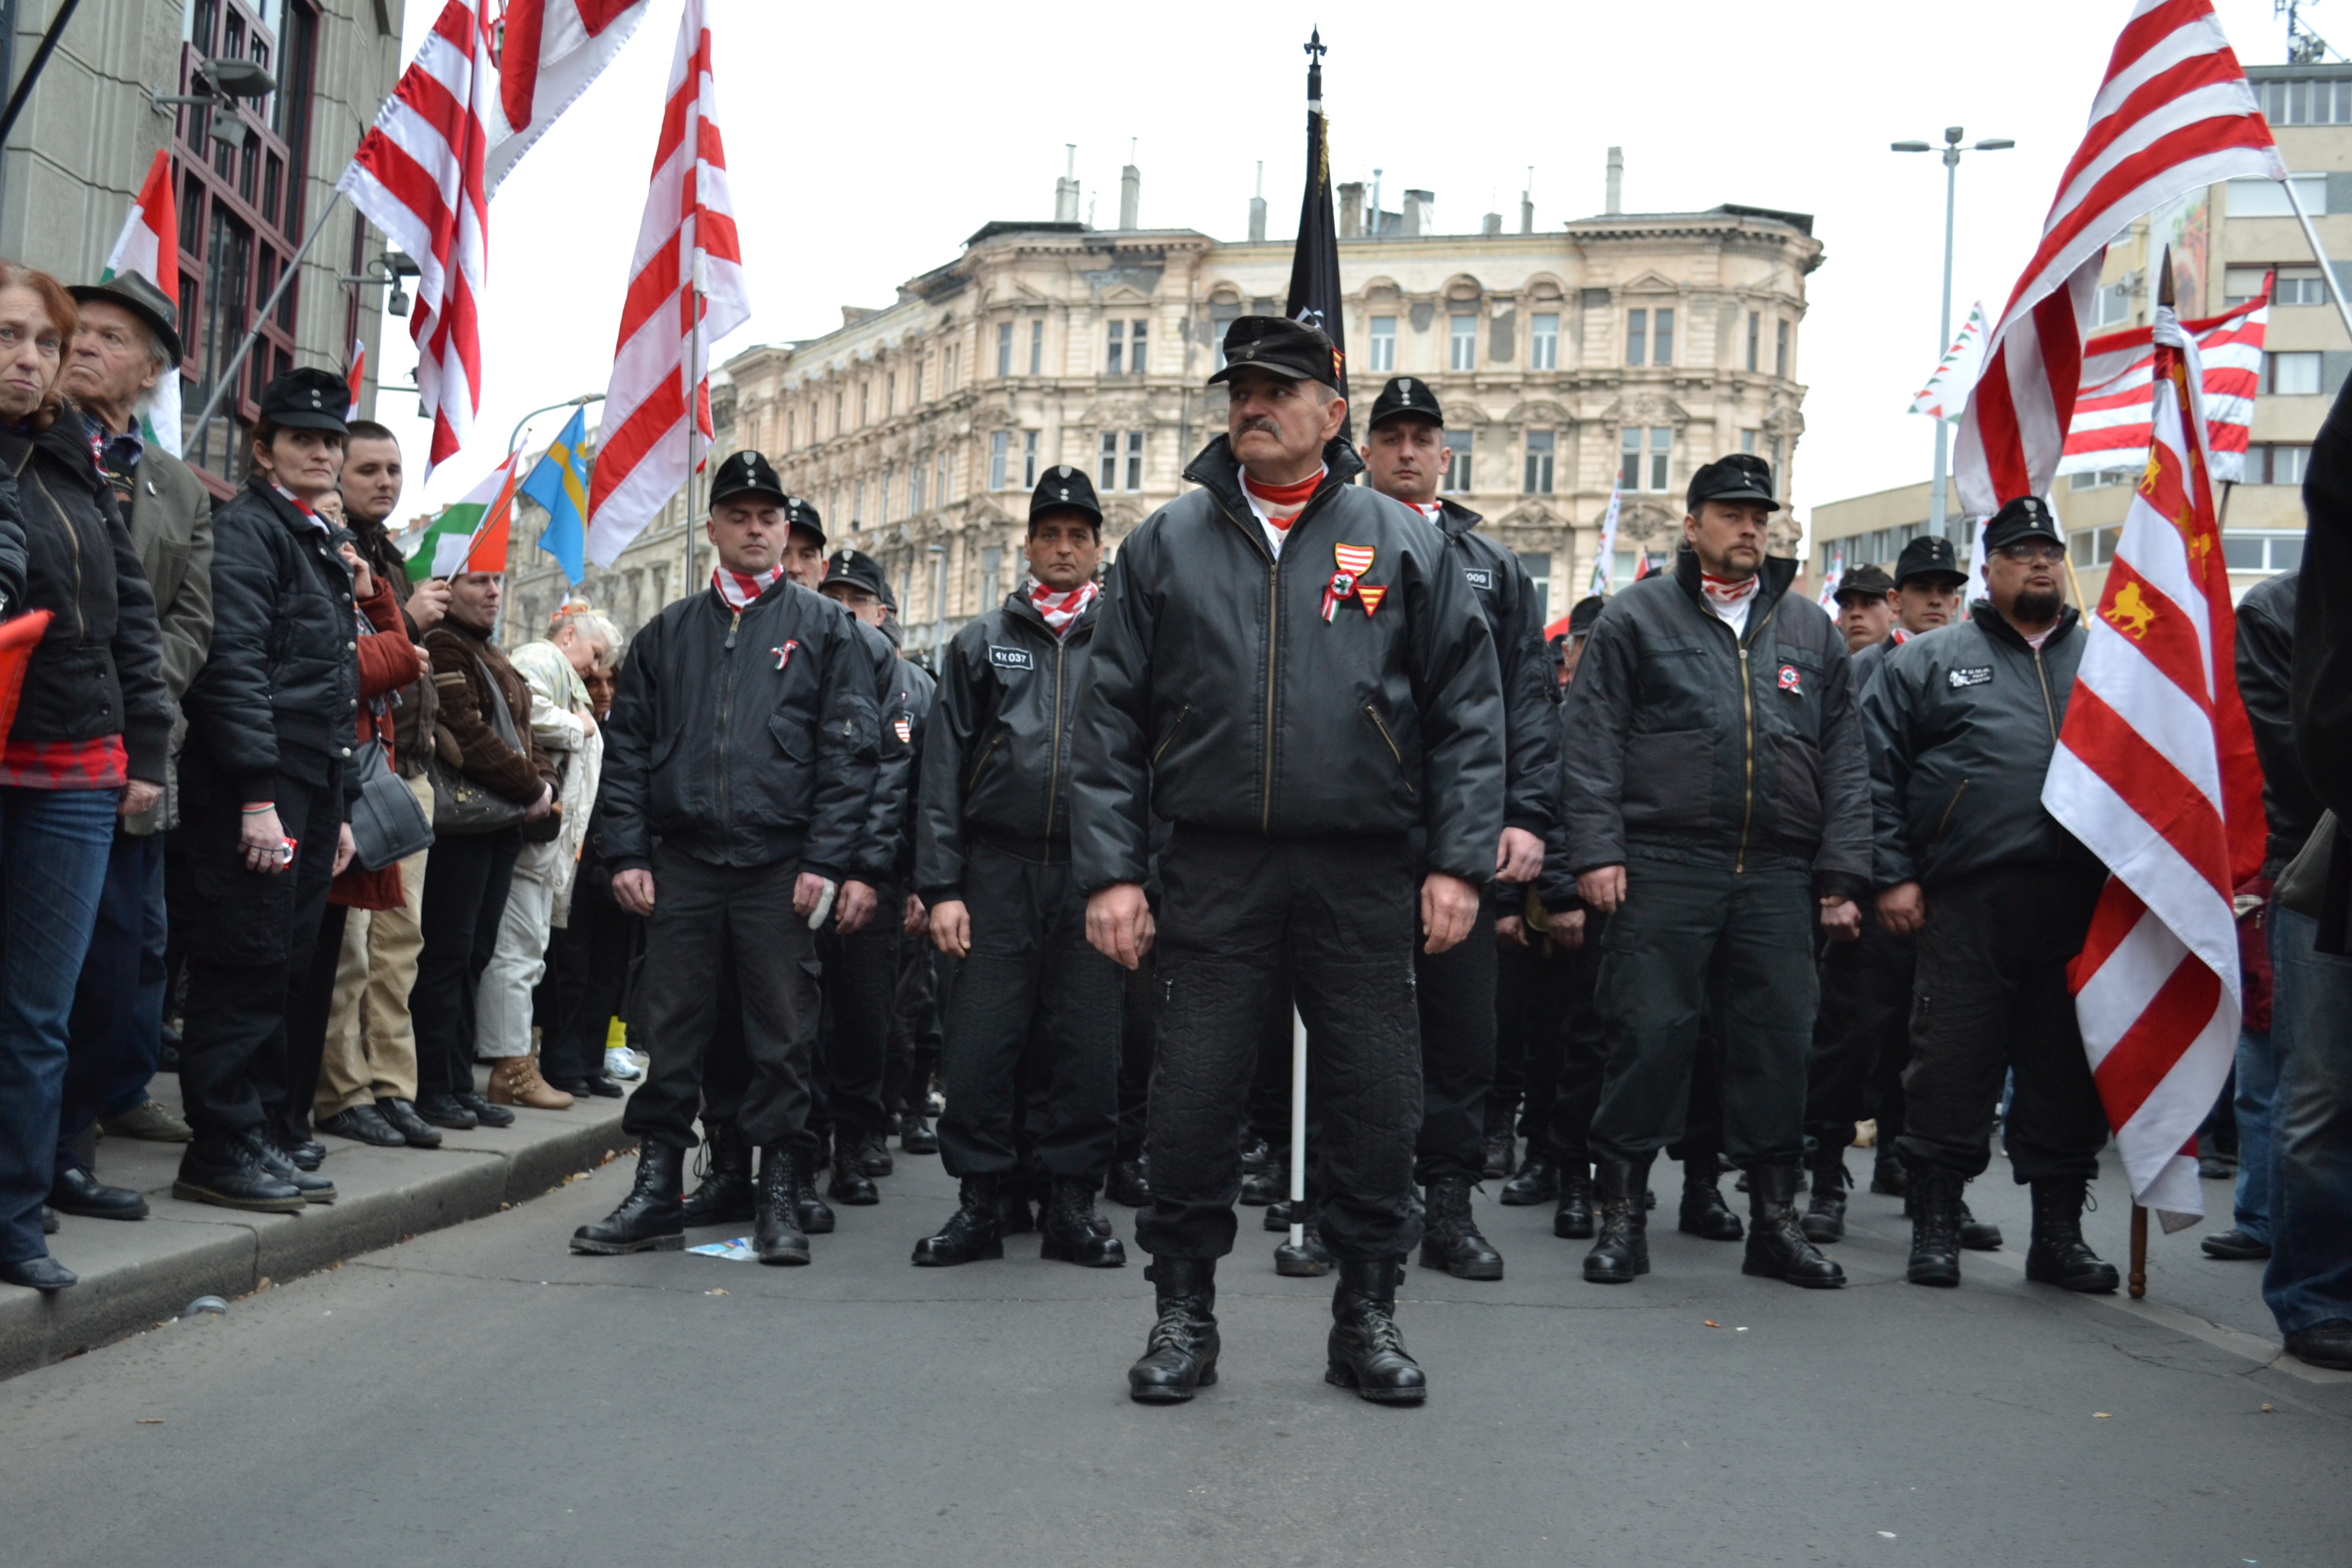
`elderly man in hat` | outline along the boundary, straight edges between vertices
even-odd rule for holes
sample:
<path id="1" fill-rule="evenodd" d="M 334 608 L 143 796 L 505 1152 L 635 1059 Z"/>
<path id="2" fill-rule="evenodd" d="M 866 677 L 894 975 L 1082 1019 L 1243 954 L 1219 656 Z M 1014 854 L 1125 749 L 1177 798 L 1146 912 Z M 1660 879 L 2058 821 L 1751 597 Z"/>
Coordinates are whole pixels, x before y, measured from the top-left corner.
<path id="1" fill-rule="evenodd" d="M 1361 450 L 1370 487 L 1420 511 L 1444 536 L 1453 561 L 1484 613 L 1499 659 L 1507 765 L 1505 822 L 1494 861 L 1495 889 L 1469 939 L 1444 954 L 1416 957 L 1416 988 L 1421 1021 L 1424 1110 L 1414 1173 L 1425 1194 L 1425 1226 L 1420 1262 L 1465 1279 L 1500 1279 L 1504 1258 L 1479 1232 L 1471 1210 L 1471 1189 L 1490 1168 L 1488 1144 L 1499 1139 L 1493 1174 L 1511 1174 L 1511 1105 L 1496 1102 L 1498 975 L 1496 919 L 1517 920 L 1544 861 L 1544 837 L 1555 821 L 1558 699 L 1542 641 L 1542 618 L 1533 583 L 1514 552 L 1476 531 L 1481 516 L 1437 491 L 1449 460 L 1442 406 L 1427 383 L 1411 376 L 1391 378 L 1373 402 Z"/>
<path id="2" fill-rule="evenodd" d="M 177 709 L 206 658 L 212 632 L 212 517 L 209 493 L 178 458 L 144 438 L 140 416 L 164 376 L 178 377 L 182 349 L 173 304 L 144 276 L 128 271 L 106 281 L 68 289 L 79 304 L 79 323 L 69 344 L 61 386 L 101 430 L 100 463 L 153 592 L 163 649 L 163 678 L 174 710 L 173 755 L 185 734 Z M 155 805 L 118 824 L 89 950 L 83 963 L 70 1020 L 70 1056 L 64 1090 L 53 1206 L 76 1215 L 124 1215 L 146 1210 L 135 1194 L 101 1186 L 80 1163 L 73 1145 L 94 1120 L 114 1136 L 178 1142 L 191 1136 L 187 1124 L 147 1097 L 160 1053 L 165 988 L 164 842 L 178 812 L 168 765 L 166 790 Z"/>
<path id="3" fill-rule="evenodd" d="M 2079 614 L 2063 601 L 2064 541 L 2045 501 L 2028 496 L 2007 503 L 1983 528 L 1988 593 L 1965 621 L 1925 634 L 1891 653 L 1864 698 L 1876 814 L 1877 916 L 1896 935 L 1917 935 L 1917 973 L 1899 1153 L 1907 1174 L 1914 1235 L 1907 1276 L 1913 1283 L 1950 1288 L 1959 1283 L 1963 1184 L 1989 1166 L 1992 1125 L 2006 1076 L 2016 1080 L 2003 1140 L 2017 1182 L 2032 1189 L 2032 1229 L 2026 1278 L 2076 1291 L 2113 1291 L 2118 1274 L 2084 1242 L 2080 1216 L 2108 1126 L 2078 1030 L 2066 966 L 2084 945 L 2105 868 L 2042 807 L 2042 791 L 2085 642 Z"/>
<path id="4" fill-rule="evenodd" d="M 1139 1402 L 1181 1402 L 1214 1378 L 1219 1342 L 1213 1312 L 1213 1266 L 1234 1245 L 1243 1111 L 1261 1037 L 1287 981 L 1314 1042 L 1308 1083 L 1322 1113 L 1323 1240 L 1339 1261 L 1326 1378 L 1381 1403 L 1420 1403 L 1425 1374 L 1405 1352 L 1393 1314 L 1402 1259 L 1419 1238 L 1411 1167 L 1423 1110 L 1412 951 L 1440 953 L 1470 937 L 1504 827 L 1504 706 L 1491 633 L 1445 538 L 1412 510 L 1351 481 L 1362 464 L 1339 436 L 1347 417 L 1335 347 L 1319 330 L 1276 317 L 1242 317 L 1226 335 L 1227 427 L 1184 472 L 1198 486 L 1143 521 L 1120 544 L 1117 591 L 1099 614 L 1072 742 L 1072 861 L 1093 944 L 1132 970 L 1158 935 L 1158 1044 L 1148 1131 L 1152 1203 L 1138 1220 L 1138 1243 L 1152 1255 L 1159 1318 L 1129 1384 Z M 1157 929 L 1144 889 L 1155 816 L 1173 826 L 1158 864 L 1164 889 Z"/>
<path id="5" fill-rule="evenodd" d="M 914 1263 L 939 1267 L 1002 1257 L 1002 1188 L 1019 1168 L 1014 1136 L 1019 1066 L 1034 1031 L 1042 1044 L 1043 1097 L 1032 1097 L 1029 1131 L 1051 1185 L 1042 1221 L 1042 1256 L 1095 1268 L 1124 1264 L 1123 1245 L 1098 1224 L 1094 1203 L 1112 1161 L 1123 983 L 1118 968 L 1087 942 L 1084 901 L 1071 878 L 1071 726 L 1096 628 L 1101 511 L 1086 474 L 1059 465 L 1045 473 L 1031 501 L 1024 548 L 1030 580 L 962 628 L 947 650 L 942 689 L 926 742 L 917 876 L 938 951 L 963 963 L 948 1016 L 941 1061 L 948 1103 L 939 1127 L 944 1167 L 961 1181 L 961 1205 L 939 1232 L 916 1244 Z"/>
<path id="6" fill-rule="evenodd" d="M 1844 1276 L 1801 1235 L 1795 1201 L 1803 1155 L 1806 1073 L 1818 987 L 1811 957 L 1817 925 L 1851 940 L 1870 874 L 1867 771 L 1843 639 L 1818 605 L 1787 593 L 1797 563 L 1766 556 L 1768 521 L 1779 505 L 1763 459 L 1737 453 L 1699 468 L 1688 487 L 1684 543 L 1673 570 L 1631 584 L 1603 609 L 1570 689 L 1567 722 L 1577 740 L 1563 755 L 1568 850 L 1582 900 L 1610 923 L 1596 980 L 1596 1008 L 1607 1029 L 1609 1062 L 1589 1141 L 1598 1166 L 1599 1234 L 1584 1266 L 1588 1280 L 1621 1284 L 1648 1270 L 1644 1192 L 1652 1160 L 1680 1133 L 1704 1023 L 1720 1049 L 1722 1143 L 1750 1177 L 1751 1215 L 1742 1271 L 1816 1289 L 1842 1285 Z"/>
<path id="7" fill-rule="evenodd" d="M 648 920 L 644 987 L 636 1005 L 653 1051 L 645 1082 L 628 1102 L 624 1127 L 644 1140 L 635 1187 L 610 1216 L 574 1233 L 574 1251 L 612 1254 L 683 1246 L 682 1166 L 703 1090 L 703 1068 L 730 978 L 751 1079 L 735 1120 L 743 1142 L 761 1150 L 753 1242 L 763 1264 L 807 1264 L 812 1255 L 796 1202 L 816 1152 L 809 1125 L 811 1059 L 819 1024 L 814 933 L 862 854 L 877 767 L 877 711 L 863 651 L 847 616 L 785 576 L 786 494 L 765 458 L 748 450 L 730 456 L 712 478 L 707 532 L 718 557 L 709 589 L 672 603 L 632 638 L 608 721 L 597 821 L 616 902 Z"/>

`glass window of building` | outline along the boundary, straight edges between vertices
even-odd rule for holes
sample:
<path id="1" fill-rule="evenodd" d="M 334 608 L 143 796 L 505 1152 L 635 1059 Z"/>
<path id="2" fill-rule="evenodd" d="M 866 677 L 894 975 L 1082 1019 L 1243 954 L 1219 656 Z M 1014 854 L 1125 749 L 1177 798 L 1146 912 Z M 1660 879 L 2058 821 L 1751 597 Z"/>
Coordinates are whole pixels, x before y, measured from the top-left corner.
<path id="1" fill-rule="evenodd" d="M 992 491 L 1001 490 L 1006 488 L 1010 437 L 1010 432 L 1000 430 L 991 434 L 990 449 L 989 489 Z"/>
<path id="2" fill-rule="evenodd" d="M 1552 431 L 1529 431 L 1526 437 L 1525 468 L 1523 491 L 1531 495 L 1548 495 L 1553 492 L 1556 433 Z"/>
<path id="3" fill-rule="evenodd" d="M 1392 316 L 1370 317 L 1368 364 L 1370 371 L 1381 373 L 1393 372 L 1395 367 L 1396 318 Z"/>
<path id="4" fill-rule="evenodd" d="M 1637 309 L 1627 311 L 1625 363 L 1630 366 L 1638 366 L 1646 363 L 1648 314 L 1647 310 Z"/>
<path id="5" fill-rule="evenodd" d="M 1673 363 L 1675 312 L 1672 309 L 1662 308 L 1654 310 L 1651 364 L 1668 365 Z"/>
<path id="6" fill-rule="evenodd" d="M 1559 315 L 1556 312 L 1538 312 L 1533 315 L 1529 359 L 1530 369 L 1540 371 L 1556 370 L 1558 365 L 1559 330 Z"/>
<path id="7" fill-rule="evenodd" d="M 1475 365 L 1476 316 L 1469 314 L 1454 314 L 1449 319 L 1449 369 L 1456 372 L 1475 370 Z"/>
<path id="8" fill-rule="evenodd" d="M 1473 437 L 1470 431 L 1447 431 L 1445 439 L 1448 450 L 1448 464 L 1441 489 L 1449 493 L 1466 493 L 1471 489 L 1472 475 Z"/>

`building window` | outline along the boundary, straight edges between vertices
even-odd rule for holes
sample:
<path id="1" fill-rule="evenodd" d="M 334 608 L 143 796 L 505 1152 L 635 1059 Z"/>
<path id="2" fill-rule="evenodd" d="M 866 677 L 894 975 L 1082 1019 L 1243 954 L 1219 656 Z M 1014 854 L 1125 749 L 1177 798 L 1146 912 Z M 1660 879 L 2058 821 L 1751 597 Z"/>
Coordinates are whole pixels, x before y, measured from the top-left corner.
<path id="1" fill-rule="evenodd" d="M 858 424 L 861 428 L 868 422 L 870 384 L 861 382 L 858 401 Z"/>
<path id="2" fill-rule="evenodd" d="M 990 445 L 989 489 L 992 491 L 1000 491 L 1006 488 L 1010 432 L 1000 430 L 991 434 Z"/>
<path id="3" fill-rule="evenodd" d="M 1529 431 L 1526 437 L 1524 493 L 1534 495 L 1549 495 L 1553 490 L 1556 433 L 1551 431 Z"/>
<path id="4" fill-rule="evenodd" d="M 1108 323 L 1108 339 L 1105 374 L 1114 376 L 1124 374 L 1126 322 L 1119 321 L 1113 321 Z"/>
<path id="5" fill-rule="evenodd" d="M 1654 311 L 1651 364 L 1662 366 L 1672 364 L 1674 342 L 1675 310 L 1661 308 Z"/>
<path id="6" fill-rule="evenodd" d="M 1638 367 L 1646 362 L 1646 350 L 1648 313 L 1647 310 L 1636 309 L 1628 311 L 1627 318 L 1625 364 Z"/>
<path id="7" fill-rule="evenodd" d="M 1536 624 L 1541 626 L 1549 618 L 1548 611 L 1552 557 L 1549 552 L 1517 552 L 1520 564 L 1528 574 L 1536 593 Z"/>
<path id="8" fill-rule="evenodd" d="M 1533 314 L 1529 360 L 1530 369 L 1539 371 L 1557 370 L 1559 331 L 1559 315 L 1554 311 Z"/>
<path id="9" fill-rule="evenodd" d="M 2140 476 L 2140 471 L 2122 468 L 2113 468 L 2086 472 L 2078 472 L 2069 476 L 2069 490 L 2083 490 L 2110 487 L 2137 480 Z M 2250 471 L 2249 481 L 2252 482 Z"/>
<path id="10" fill-rule="evenodd" d="M 2224 268 L 2225 305 L 2235 307 L 2259 296 L 2264 277 L 2275 270 L 2274 305 L 2325 305 L 2327 301 L 2325 279 L 2316 266 L 2289 267 L 2241 266 Z"/>
<path id="11" fill-rule="evenodd" d="M 834 421 L 834 433 L 837 437 L 844 430 L 845 395 L 837 391 L 835 396 L 833 405 Z"/>
<path id="12" fill-rule="evenodd" d="M 1130 492 L 1140 491 L 1143 486 L 1144 453 L 1145 435 L 1141 432 L 1129 432 L 1126 438 L 1126 452 L 1127 456 L 1125 489 Z"/>
<path id="13" fill-rule="evenodd" d="M 1626 427 L 1622 433 L 1619 487 L 1624 490 L 1666 491 L 1670 479 L 1672 427 Z M 1643 460 L 1645 450 L 1648 457 L 1646 470 Z"/>
<path id="14" fill-rule="evenodd" d="M 2305 479 L 2312 448 L 2309 445 L 2263 444 L 2251 447 L 2246 454 L 2242 481 L 2249 484 L 2299 485 Z"/>
<path id="15" fill-rule="evenodd" d="M 852 487 L 851 526 L 853 531 L 858 531 L 862 526 L 863 504 L 866 486 L 861 479 Z"/>
<path id="16" fill-rule="evenodd" d="M 1024 448 L 1023 484 L 1024 489 L 1034 489 L 1038 481 L 1039 461 L 1039 433 L 1034 430 L 1024 432 Z"/>
<path id="17" fill-rule="evenodd" d="M 1740 449 L 1743 453 L 1752 455 L 1757 451 L 1759 430 L 1749 428 L 1740 431 Z"/>
<path id="18" fill-rule="evenodd" d="M 2265 177 L 2247 177 L 2229 180 L 2225 185 L 2225 210 L 2229 217 L 2294 216 L 2294 211 L 2284 183 Z M 2294 174 L 2294 193 L 2308 214 L 2316 217 L 2328 212 L 2326 174 Z"/>
<path id="19" fill-rule="evenodd" d="M 2132 316 L 2131 291 L 2126 284 L 2120 282 L 2113 285 L 2103 285 L 2095 290 L 2091 325 L 2095 328 L 2105 328 L 2127 323 Z"/>
<path id="20" fill-rule="evenodd" d="M 1747 317 L 1745 367 L 1748 372 L 1754 373 L 1759 369 L 1759 358 L 1760 312 L 1749 311 Z"/>
<path id="21" fill-rule="evenodd" d="M 886 418 L 896 413 L 896 376 L 894 373 L 886 376 L 884 407 L 883 412 Z"/>
<path id="22" fill-rule="evenodd" d="M 1476 316 L 1469 314 L 1454 314 L 1450 317 L 1449 336 L 1449 370 L 1460 372 L 1474 370 L 1475 365 Z"/>
<path id="23" fill-rule="evenodd" d="M 1473 441 L 1472 433 L 1467 431 L 1447 431 L 1445 437 L 1448 453 L 1448 464 L 1441 489 L 1448 493 L 1466 493 L 1471 489 Z"/>
<path id="24" fill-rule="evenodd" d="M 2310 124 L 2352 123 L 2352 80 L 2290 79 L 2264 81 L 2253 84 L 2267 121 L 2273 126 Z"/>
<path id="25" fill-rule="evenodd" d="M 1099 436 L 1099 455 L 1097 485 L 1099 491 L 1110 491 L 1116 488 L 1119 439 L 1118 433 L 1105 432 Z"/>
<path id="26" fill-rule="evenodd" d="M 981 607 L 984 610 L 993 606 L 1003 595 L 1002 579 L 1003 547 L 992 545 L 983 547 L 982 551 L 980 597 Z"/>
<path id="27" fill-rule="evenodd" d="M 2315 395 L 2321 391 L 2323 357 L 2319 352 L 2299 352 L 2264 353 L 2262 392 L 2278 395 Z"/>
<path id="28" fill-rule="evenodd" d="M 934 506 L 946 507 L 950 498 L 954 465 L 952 449 L 941 450 L 937 458 L 937 471 L 934 490 Z"/>
<path id="29" fill-rule="evenodd" d="M 1776 497 L 1783 493 L 1785 488 L 1781 476 L 1782 456 L 1782 442 L 1780 437 L 1771 437 L 1767 442 L 1767 459 L 1773 492 Z M 1654 432 L 1654 436 L 1664 435 L 1664 432 Z M 1657 488 L 1665 488 L 1662 482 Z"/>
<path id="30" fill-rule="evenodd" d="M 1790 374 L 1790 324 L 1784 320 L 1776 322 L 1776 377 L 1786 378 Z"/>
<path id="31" fill-rule="evenodd" d="M 1013 325 L 1009 322 L 999 323 L 997 330 L 997 363 L 996 374 L 999 378 L 1009 377 L 1012 374 L 1013 344 Z"/>
<path id="32" fill-rule="evenodd" d="M 1370 317 L 1368 367 L 1371 372 L 1389 373 L 1395 369 L 1396 318 L 1392 316 Z"/>
<path id="33" fill-rule="evenodd" d="M 926 463 L 919 455 L 910 465 L 908 475 L 908 514 L 909 518 L 925 510 L 926 503 L 925 485 L 926 474 Z"/>
<path id="34" fill-rule="evenodd" d="M 1147 332 L 1148 323 L 1146 320 L 1132 320 L 1129 324 L 1129 374 L 1136 376 L 1145 375 L 1148 366 L 1147 345 Z"/>
<path id="35" fill-rule="evenodd" d="M 1044 322 L 1042 318 L 1032 320 L 1029 350 L 1029 375 L 1035 376 L 1042 373 L 1042 358 Z"/>
<path id="36" fill-rule="evenodd" d="M 2068 535 L 2068 545 L 2071 561 L 2078 567 L 2095 567 L 2111 563 L 2121 531 L 2120 524 L 2094 530 L 2076 531 Z"/>
<path id="37" fill-rule="evenodd" d="M 793 450 L 795 445 L 795 431 L 796 416 L 793 411 L 786 410 L 784 426 L 784 450 L 789 451 Z"/>
<path id="38" fill-rule="evenodd" d="M 2299 569 L 2305 535 L 2300 531 L 2270 532 L 2224 531 L 2222 541 L 2226 567 L 2231 573 L 2273 574 Z"/>
<path id="39" fill-rule="evenodd" d="M 889 507 L 891 488 L 896 476 L 895 464 L 886 463 L 883 467 L 877 494 L 877 520 L 878 524 L 887 525 L 890 520 Z"/>

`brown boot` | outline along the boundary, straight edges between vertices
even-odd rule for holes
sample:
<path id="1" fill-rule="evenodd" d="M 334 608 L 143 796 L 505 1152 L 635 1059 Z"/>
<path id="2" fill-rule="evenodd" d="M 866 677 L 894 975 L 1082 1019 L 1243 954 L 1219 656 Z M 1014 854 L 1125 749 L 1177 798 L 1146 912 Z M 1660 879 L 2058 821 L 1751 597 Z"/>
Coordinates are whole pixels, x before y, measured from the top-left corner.
<path id="1" fill-rule="evenodd" d="M 569 1110 L 575 1102 L 572 1094 L 551 1088 L 540 1074 L 534 1057 L 503 1058 L 494 1067 L 488 1096 L 492 1104 L 519 1106 L 548 1110 Z"/>

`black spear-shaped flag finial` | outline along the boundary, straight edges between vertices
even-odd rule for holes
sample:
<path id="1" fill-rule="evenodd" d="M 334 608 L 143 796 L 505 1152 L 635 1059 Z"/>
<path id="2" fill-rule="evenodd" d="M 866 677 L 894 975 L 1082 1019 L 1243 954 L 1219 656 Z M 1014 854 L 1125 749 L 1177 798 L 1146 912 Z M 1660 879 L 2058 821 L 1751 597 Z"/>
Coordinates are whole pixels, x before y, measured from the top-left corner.
<path id="1" fill-rule="evenodd" d="M 1319 25 L 1312 28 L 1310 39 L 1303 47 L 1310 59 L 1307 94 L 1311 109 L 1319 111 L 1321 96 L 1320 68 L 1321 58 L 1328 52 L 1327 47 L 1321 44 L 1319 37 Z"/>

